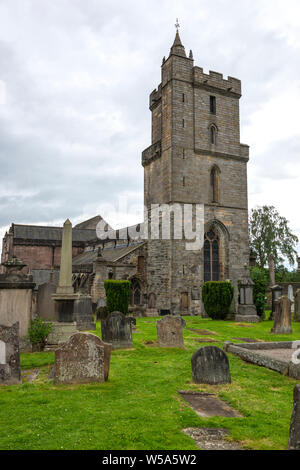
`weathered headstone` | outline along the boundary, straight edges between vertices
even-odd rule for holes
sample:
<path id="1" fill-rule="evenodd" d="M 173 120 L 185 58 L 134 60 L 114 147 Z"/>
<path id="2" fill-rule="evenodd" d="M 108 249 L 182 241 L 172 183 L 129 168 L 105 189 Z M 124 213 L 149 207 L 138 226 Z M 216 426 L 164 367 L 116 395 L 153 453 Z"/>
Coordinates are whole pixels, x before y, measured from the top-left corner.
<path id="1" fill-rule="evenodd" d="M 108 380 L 110 362 L 111 348 L 111 344 L 104 343 L 98 336 L 90 333 L 75 333 L 59 348 L 55 350 L 55 357 L 54 380 L 54 384 L 69 384 L 80 383 L 103 382 Z"/>
<path id="2" fill-rule="evenodd" d="M 296 322 L 300 322 L 300 289 L 297 289 L 294 300 L 294 321 Z"/>
<path id="3" fill-rule="evenodd" d="M 132 324 L 131 319 L 120 312 L 113 312 L 105 319 L 101 320 L 102 340 L 112 344 L 112 349 L 130 348 L 133 346 L 132 341 Z"/>
<path id="4" fill-rule="evenodd" d="M 294 403 L 291 421 L 290 425 L 290 429 L 289 442 L 288 446 L 289 450 L 300 450 L 300 385 L 296 385 L 294 389 Z"/>
<path id="5" fill-rule="evenodd" d="M 245 274 L 244 278 L 240 282 L 240 301 L 238 307 L 238 312 L 235 318 L 235 322 L 255 323 L 259 322 L 259 317 L 258 317 L 256 308 L 253 301 L 253 291 L 254 283 L 249 275 L 247 266 L 245 266 Z"/>
<path id="6" fill-rule="evenodd" d="M 166 347 L 183 348 L 184 344 L 182 326 L 182 321 L 181 317 L 177 316 L 167 315 L 160 320 L 156 322 L 157 330 L 158 343 L 160 347 Z"/>
<path id="7" fill-rule="evenodd" d="M 197 350 L 193 355 L 191 361 L 193 379 L 195 383 L 200 383 L 214 385 L 231 383 L 231 378 L 228 358 L 224 351 L 217 347 L 207 346 Z"/>
<path id="8" fill-rule="evenodd" d="M 294 313 L 294 300 L 293 287 L 294 286 L 290 285 L 288 287 L 288 298 L 290 299 L 291 303 L 291 312 Z"/>
<path id="9" fill-rule="evenodd" d="M 274 319 L 276 304 L 275 302 L 281 297 L 283 292 L 283 288 L 279 285 L 273 285 L 275 286 L 271 287 L 272 295 L 272 311 L 270 316 L 270 320 L 274 320 Z"/>
<path id="10" fill-rule="evenodd" d="M 276 300 L 275 304 L 274 325 L 270 333 L 279 334 L 292 334 L 291 321 L 291 301 L 287 296 L 283 296 Z"/>
<path id="11" fill-rule="evenodd" d="M 0 385 L 4 385 L 21 384 L 20 356 L 19 347 L 19 324 L 17 321 L 12 327 L 0 325 Z"/>

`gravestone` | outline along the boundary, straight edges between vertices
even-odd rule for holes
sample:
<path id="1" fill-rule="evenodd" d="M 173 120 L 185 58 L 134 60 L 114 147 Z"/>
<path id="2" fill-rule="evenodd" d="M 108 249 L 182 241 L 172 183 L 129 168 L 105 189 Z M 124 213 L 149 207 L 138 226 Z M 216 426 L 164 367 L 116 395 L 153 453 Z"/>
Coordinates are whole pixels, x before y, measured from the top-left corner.
<path id="1" fill-rule="evenodd" d="M 290 285 L 288 287 L 288 298 L 290 299 L 291 303 L 291 312 L 294 313 L 294 302 L 293 287 L 294 286 Z"/>
<path id="2" fill-rule="evenodd" d="M 291 321 L 291 303 L 290 299 L 286 296 L 282 296 L 275 301 L 274 325 L 270 333 L 279 334 L 292 334 Z"/>
<path id="3" fill-rule="evenodd" d="M 46 283 L 39 285 L 37 295 L 37 310 L 38 316 L 47 321 L 57 321 L 57 318 L 55 310 L 55 304 L 51 296 L 56 292 L 56 285 L 52 282 L 46 282 Z"/>
<path id="4" fill-rule="evenodd" d="M 289 442 L 288 446 L 289 450 L 300 450 L 300 385 L 296 385 L 294 389 L 294 403 L 291 421 L 290 425 L 290 429 Z"/>
<path id="5" fill-rule="evenodd" d="M 296 322 L 300 322 L 300 289 L 297 289 L 294 300 L 294 321 Z"/>
<path id="6" fill-rule="evenodd" d="M 275 302 L 281 297 L 283 292 L 283 288 L 279 285 L 273 285 L 275 286 L 271 287 L 272 295 L 272 311 L 270 316 L 270 320 L 274 320 L 275 310 L 276 305 Z"/>
<path id="7" fill-rule="evenodd" d="M 256 306 L 254 305 L 253 298 L 253 293 L 254 283 L 249 275 L 247 266 L 245 266 L 245 274 L 244 278 L 240 282 L 240 301 L 238 307 L 238 312 L 235 317 L 235 321 L 238 322 L 251 323 L 255 323 L 259 322 L 259 318 L 257 314 Z"/>
<path id="8" fill-rule="evenodd" d="M 0 385 L 4 385 L 21 384 L 20 356 L 19 347 L 19 324 L 17 321 L 12 327 L 0 325 Z"/>
<path id="9" fill-rule="evenodd" d="M 197 350 L 193 355 L 191 361 L 193 379 L 195 383 L 200 383 L 214 385 L 231 383 L 231 378 L 228 358 L 224 351 L 217 347 L 207 346 Z"/>
<path id="10" fill-rule="evenodd" d="M 102 340 L 112 344 L 112 349 L 132 348 L 132 322 L 130 317 L 126 317 L 123 313 L 119 312 L 113 312 L 105 319 L 101 320 Z"/>
<path id="11" fill-rule="evenodd" d="M 107 344 L 101 341 L 99 337 L 90 333 L 76 333 L 69 338 L 61 347 L 55 350 L 54 384 L 71 384 L 78 383 L 103 382 L 108 380 L 109 372 L 111 349 L 111 344 Z"/>
<path id="12" fill-rule="evenodd" d="M 181 317 L 168 315 L 156 322 L 157 330 L 158 343 L 160 347 L 166 347 L 183 348 L 184 344 L 182 326 L 182 321 Z"/>

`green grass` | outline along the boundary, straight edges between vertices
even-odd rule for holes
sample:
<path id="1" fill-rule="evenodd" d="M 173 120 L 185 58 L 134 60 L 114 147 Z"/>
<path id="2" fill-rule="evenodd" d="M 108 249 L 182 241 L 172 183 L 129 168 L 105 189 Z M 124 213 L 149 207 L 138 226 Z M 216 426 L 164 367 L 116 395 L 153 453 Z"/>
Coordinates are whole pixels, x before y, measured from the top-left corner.
<path id="1" fill-rule="evenodd" d="M 197 450 L 194 441 L 188 436 L 182 433 L 182 429 L 189 427 L 222 427 L 230 430 L 230 438 L 241 441 L 244 447 L 250 449 L 287 449 L 289 426 L 292 409 L 292 395 L 296 381 L 264 368 L 248 364 L 229 354 L 232 381 L 232 385 L 218 386 L 196 385 L 192 383 L 190 359 L 194 351 L 203 346 L 194 340 L 200 336 L 193 332 L 184 330 L 185 350 L 164 349 L 144 344 L 148 341 L 156 341 L 156 319 L 142 318 L 137 320 L 137 333 L 133 334 L 135 349 L 112 351 L 109 381 L 103 384 L 56 386 L 47 378 L 54 360 L 54 353 L 31 353 L 21 354 L 21 366 L 26 370 L 40 368 L 41 372 L 36 381 L 18 386 L 0 386 L 0 449 L 96 449 Z M 271 341 L 300 339 L 300 324 L 293 324 L 293 335 L 270 335 L 272 322 L 266 321 L 251 327 L 243 327 L 231 322 L 220 322 L 194 317 L 187 317 L 187 327 L 212 330 L 217 336 L 209 335 L 219 341 L 216 345 L 221 347 L 226 339 L 235 342 L 234 337 L 250 337 Z M 177 392 L 184 389 L 213 392 L 241 413 L 244 418 L 200 418 L 180 397 Z M 98 323 L 96 333 L 100 335 L 100 327 Z"/>

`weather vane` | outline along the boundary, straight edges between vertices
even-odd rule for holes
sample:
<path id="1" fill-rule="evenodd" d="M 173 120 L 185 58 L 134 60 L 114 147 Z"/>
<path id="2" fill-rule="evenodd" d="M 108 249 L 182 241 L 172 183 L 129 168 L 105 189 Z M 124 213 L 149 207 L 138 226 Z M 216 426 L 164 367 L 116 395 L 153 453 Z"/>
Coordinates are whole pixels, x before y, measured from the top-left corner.
<path id="1" fill-rule="evenodd" d="M 177 33 L 180 27 L 180 25 L 178 21 L 178 19 L 177 17 L 175 27 L 177 31 Z"/>

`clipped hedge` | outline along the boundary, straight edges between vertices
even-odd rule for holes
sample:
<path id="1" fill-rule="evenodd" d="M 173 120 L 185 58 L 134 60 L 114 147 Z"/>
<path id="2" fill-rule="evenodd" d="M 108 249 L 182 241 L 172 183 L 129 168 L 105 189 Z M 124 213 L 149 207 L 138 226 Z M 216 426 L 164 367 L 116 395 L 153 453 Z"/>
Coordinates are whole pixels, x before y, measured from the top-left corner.
<path id="1" fill-rule="evenodd" d="M 202 299 L 204 304 L 205 310 L 209 317 L 215 320 L 224 320 L 229 313 L 230 306 L 233 298 L 234 293 L 234 289 L 231 282 L 215 281 L 211 281 L 209 282 L 205 282 L 202 286 Z"/>
<path id="2" fill-rule="evenodd" d="M 106 294 L 106 306 L 108 314 L 115 311 L 118 311 L 126 315 L 128 311 L 130 296 L 130 290 L 131 282 L 126 280 L 106 280 L 104 283 Z"/>

